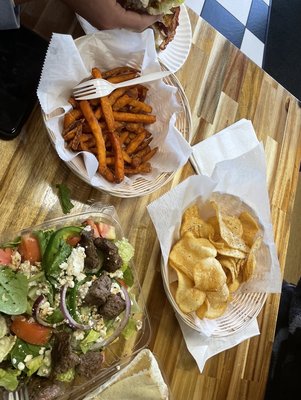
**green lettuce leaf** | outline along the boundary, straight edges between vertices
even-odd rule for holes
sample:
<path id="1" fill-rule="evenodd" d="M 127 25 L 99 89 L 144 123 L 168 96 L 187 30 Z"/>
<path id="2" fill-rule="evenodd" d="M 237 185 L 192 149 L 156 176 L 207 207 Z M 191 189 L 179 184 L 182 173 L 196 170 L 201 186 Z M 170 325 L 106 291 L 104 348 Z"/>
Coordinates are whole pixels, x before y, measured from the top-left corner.
<path id="1" fill-rule="evenodd" d="M 19 315 L 25 312 L 27 307 L 27 303 L 28 281 L 24 274 L 15 272 L 9 268 L 0 267 L 0 312 L 10 315 Z"/>
<path id="2" fill-rule="evenodd" d="M 3 370 L 5 369 L 0 368 L 0 386 L 5 388 L 5 389 L 9 391 L 13 391 L 17 389 L 18 383 L 19 383 L 17 377 L 22 373 L 18 370 L 13 370 L 9 369 Z"/>
<path id="3" fill-rule="evenodd" d="M 0 338 L 1 338 L 9 333 L 9 330 L 5 319 L 3 315 L 0 315 Z"/>
<path id="4" fill-rule="evenodd" d="M 67 371 L 63 373 L 59 374 L 56 375 L 56 380 L 58 380 L 62 382 L 70 382 L 74 379 L 75 375 L 75 370 L 72 368 Z"/>
<path id="5" fill-rule="evenodd" d="M 116 247 L 117 245 L 118 250 L 118 254 L 119 254 L 121 258 L 123 263 L 122 270 L 125 270 L 129 264 L 130 260 L 133 258 L 134 254 L 134 247 L 129 243 L 128 239 L 124 238 L 121 240 L 119 240 L 115 242 Z"/>
<path id="6" fill-rule="evenodd" d="M 41 366 L 42 366 L 44 357 L 43 355 L 39 355 L 33 358 L 29 361 L 25 363 L 27 370 L 28 368 L 27 375 L 27 376 L 31 376 L 33 374 L 37 371 L 38 371 Z"/>
<path id="7" fill-rule="evenodd" d="M 39 353 L 41 349 L 41 346 L 35 345 L 30 344 L 25 342 L 18 338 L 13 349 L 12 350 L 10 354 L 12 364 L 16 369 L 20 362 L 24 363 L 24 361 L 27 355 L 31 355 L 34 357 L 33 358 L 38 356 L 40 355 Z"/>
<path id="8" fill-rule="evenodd" d="M 44 253 L 50 238 L 53 232 L 53 230 L 47 230 L 45 231 L 39 230 L 33 232 L 34 236 L 38 239 L 39 245 L 41 252 L 42 257 Z"/>
<path id="9" fill-rule="evenodd" d="M 81 349 L 84 354 L 88 351 L 93 343 L 100 337 L 100 333 L 92 329 L 93 330 L 90 330 L 88 334 L 80 343 L 80 347 Z"/>
<path id="10" fill-rule="evenodd" d="M 70 199 L 70 195 L 71 193 L 69 188 L 64 184 L 57 184 L 56 186 L 58 189 L 58 194 L 59 198 L 63 213 L 66 214 L 70 213 L 71 210 L 74 206 L 71 201 Z"/>
<path id="11" fill-rule="evenodd" d="M 125 283 L 128 287 L 131 287 L 133 285 L 134 281 L 134 277 L 132 271 L 130 267 L 127 267 L 123 273 L 123 279 Z"/>
<path id="12" fill-rule="evenodd" d="M 127 340 L 131 337 L 133 333 L 137 332 L 136 323 L 136 321 L 132 318 L 130 318 L 127 324 L 122 332 L 122 336 Z"/>
<path id="13" fill-rule="evenodd" d="M 5 336 L 0 339 L 0 362 L 2 362 L 12 349 L 16 341 L 16 336 L 11 335 L 9 336 Z"/>

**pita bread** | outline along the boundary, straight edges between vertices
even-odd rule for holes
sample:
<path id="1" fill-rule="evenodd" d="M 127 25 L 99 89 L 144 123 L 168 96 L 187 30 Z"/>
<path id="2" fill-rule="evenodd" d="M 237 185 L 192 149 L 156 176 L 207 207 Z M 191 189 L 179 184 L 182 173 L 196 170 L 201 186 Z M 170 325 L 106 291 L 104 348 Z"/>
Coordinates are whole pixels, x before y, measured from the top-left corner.
<path id="1" fill-rule="evenodd" d="M 121 371 L 117 373 L 101 386 L 83 399 L 86 400 L 110 400 L 114 399 L 131 400 L 138 400 L 142 399 L 151 400 L 168 400 L 168 387 L 163 378 L 156 359 L 149 349 L 144 349 L 125 367 Z"/>

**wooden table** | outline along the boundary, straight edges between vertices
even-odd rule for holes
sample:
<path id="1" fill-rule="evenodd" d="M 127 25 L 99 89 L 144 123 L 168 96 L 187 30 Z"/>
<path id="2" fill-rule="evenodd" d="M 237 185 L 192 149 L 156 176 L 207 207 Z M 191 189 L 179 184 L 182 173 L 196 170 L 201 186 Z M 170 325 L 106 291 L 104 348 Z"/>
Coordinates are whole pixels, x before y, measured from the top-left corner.
<path id="1" fill-rule="evenodd" d="M 187 349 L 172 308 L 164 292 L 160 272 L 160 251 L 154 228 L 146 209 L 147 205 L 194 172 L 188 162 L 173 181 L 151 195 L 140 198 L 122 199 L 113 197 L 89 187 L 73 174 L 58 157 L 48 138 L 38 104 L 33 111 L 21 135 L 11 142 L 0 141 L 1 162 L 0 177 L 0 192 L 1 232 L 9 228 L 16 230 L 62 215 L 55 186 L 64 181 L 71 189 L 75 212 L 81 211 L 85 205 L 98 201 L 115 205 L 125 232 L 136 249 L 135 263 L 138 267 L 140 280 L 150 316 L 152 328 L 150 348 L 157 356 L 175 400 L 240 400 L 244 399 L 259 400 L 263 398 L 267 379 L 280 295 L 270 295 L 258 319 L 261 335 L 246 341 L 237 346 L 214 357 L 208 361 L 202 374 Z M 190 11 L 193 34 L 193 42 L 189 57 L 183 68 L 177 73 L 189 100 L 193 119 L 193 145 L 242 118 L 251 119 L 259 139 L 264 143 L 268 172 L 268 184 L 275 238 L 282 271 L 284 270 L 293 207 L 301 156 L 301 110 L 296 99 L 208 24 Z M 26 4 L 23 10 L 23 23 L 48 38 L 52 31 L 72 34 L 76 37 L 83 34 L 71 12 L 58 1 L 40 1 Z"/>

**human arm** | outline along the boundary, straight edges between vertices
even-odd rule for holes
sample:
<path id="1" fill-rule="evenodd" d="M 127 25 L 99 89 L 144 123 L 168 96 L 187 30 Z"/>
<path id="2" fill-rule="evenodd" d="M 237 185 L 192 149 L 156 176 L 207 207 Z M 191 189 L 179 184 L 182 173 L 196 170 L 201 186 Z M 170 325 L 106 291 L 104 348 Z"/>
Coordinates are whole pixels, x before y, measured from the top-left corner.
<path id="1" fill-rule="evenodd" d="M 19 7 L 14 5 L 14 3 L 10 0 L 1 0 L 0 5 L 0 30 L 15 29 L 19 28 L 20 24 Z"/>
<path id="2" fill-rule="evenodd" d="M 126 10 L 115 0 L 61 0 L 75 12 L 84 18 L 96 28 L 101 30 L 119 28 L 129 29 L 135 31 L 142 31 L 158 20 L 161 16 L 153 16 L 145 14 L 141 14 L 131 11 Z"/>
<path id="3" fill-rule="evenodd" d="M 16 29 L 20 27 L 20 9 L 19 5 L 33 0 L 0 0 L 0 30 L 3 30 Z"/>

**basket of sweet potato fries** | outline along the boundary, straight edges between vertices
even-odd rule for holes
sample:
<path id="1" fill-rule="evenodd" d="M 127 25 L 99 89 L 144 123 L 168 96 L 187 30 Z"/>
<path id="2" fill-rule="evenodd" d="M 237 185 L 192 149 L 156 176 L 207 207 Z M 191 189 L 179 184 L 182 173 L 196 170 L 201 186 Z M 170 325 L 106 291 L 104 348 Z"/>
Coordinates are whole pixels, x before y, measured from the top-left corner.
<path id="1" fill-rule="evenodd" d="M 101 58 L 94 40 L 105 37 L 105 33 L 101 32 L 75 40 L 80 44 L 79 54 L 85 62 L 84 47 L 87 42 L 96 48 L 95 54 L 84 65 L 89 74 L 73 74 L 83 77 L 70 86 L 59 89 L 60 71 L 56 72 L 58 77 L 53 83 L 58 86 L 63 103 L 64 113 L 58 116 L 59 120 L 55 122 L 51 114 L 44 113 L 44 120 L 50 137 L 59 155 L 76 174 L 87 183 L 98 189 L 119 197 L 135 197 L 145 195 L 158 189 L 170 180 L 179 167 L 185 164 L 191 152 L 190 144 L 191 118 L 189 105 L 184 92 L 177 78 L 172 74 L 160 81 L 131 85 L 116 89 L 108 95 L 90 100 L 76 100 L 72 95 L 73 87 L 85 80 L 100 78 L 105 79 L 112 83 L 125 82 L 146 73 L 144 65 L 144 53 L 135 59 L 135 54 L 124 65 L 118 60 L 119 52 L 113 60 Z M 147 65 L 153 71 L 167 69 L 155 59 Z M 144 41 L 140 38 L 142 46 L 151 46 L 148 39 Z M 59 103 L 53 96 L 48 103 Z M 108 47 L 114 41 L 108 39 Z M 92 51 L 88 51 L 88 59 Z M 135 33 L 125 33 L 131 36 Z M 101 39 L 100 46 L 104 43 Z M 54 93 L 54 88 L 49 89 Z M 69 96 L 64 95 L 69 91 Z"/>
<path id="2" fill-rule="evenodd" d="M 152 134 L 146 127 L 156 121 L 156 116 L 152 114 L 152 108 L 146 101 L 148 87 L 141 85 L 137 85 L 115 89 L 110 95 L 90 100 L 75 101 L 74 97 L 70 97 L 69 101 L 73 108 L 65 114 L 62 135 L 66 143 L 67 147 L 75 151 L 87 151 L 96 155 L 98 162 L 98 171 L 107 181 L 118 183 L 122 182 L 126 176 L 150 172 L 152 167 L 150 161 L 158 150 L 158 146 L 151 148 Z M 98 68 L 92 68 L 92 78 L 102 77 L 113 83 L 122 82 L 137 76 L 138 70 L 131 67 L 124 66 L 107 71 L 102 74 Z"/>

